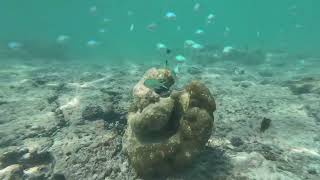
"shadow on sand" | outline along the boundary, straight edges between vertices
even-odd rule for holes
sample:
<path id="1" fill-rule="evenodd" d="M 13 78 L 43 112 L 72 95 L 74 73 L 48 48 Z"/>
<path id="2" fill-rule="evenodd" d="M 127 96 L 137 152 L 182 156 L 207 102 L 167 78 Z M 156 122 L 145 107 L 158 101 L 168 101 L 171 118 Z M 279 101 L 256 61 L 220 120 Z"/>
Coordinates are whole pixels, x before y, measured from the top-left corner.
<path id="1" fill-rule="evenodd" d="M 224 180 L 231 176 L 231 172 L 233 168 L 233 167 L 230 162 L 230 159 L 226 156 L 224 151 L 220 149 L 216 148 L 206 147 L 206 148 L 202 154 L 198 156 L 198 157 L 192 164 L 192 165 L 178 172 L 177 173 L 167 177 L 163 177 L 153 178 L 151 179 L 156 180 L 209 180 L 207 179 L 214 180 Z M 150 179 L 146 179 L 144 180 L 148 180 Z"/>

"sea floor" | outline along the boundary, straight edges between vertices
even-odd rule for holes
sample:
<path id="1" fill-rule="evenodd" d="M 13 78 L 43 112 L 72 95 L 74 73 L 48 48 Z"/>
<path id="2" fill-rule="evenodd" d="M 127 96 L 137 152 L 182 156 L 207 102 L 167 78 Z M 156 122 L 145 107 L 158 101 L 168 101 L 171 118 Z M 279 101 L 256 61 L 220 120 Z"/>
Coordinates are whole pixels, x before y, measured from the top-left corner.
<path id="1" fill-rule="evenodd" d="M 14 59 L 8 59 L 0 63 L 0 178 L 13 177 L 28 179 L 85 180 L 115 179 L 124 180 L 139 179 L 122 151 L 122 137 L 126 124 L 126 113 L 130 103 L 132 89 L 147 69 L 154 65 L 136 64 L 132 62 L 119 65 L 77 63 L 73 61 L 68 62 L 32 60 L 25 61 Z M 189 168 L 168 177 L 158 177 L 167 180 L 248 179 L 286 179 L 290 180 L 301 179 L 320 179 L 320 66 L 320 59 L 312 58 L 299 59 L 288 56 L 286 60 L 275 56 L 262 63 L 253 65 L 232 61 L 203 62 L 199 61 L 185 64 L 178 76 L 177 84 L 182 85 L 194 78 L 205 83 L 213 94 L 217 104 L 217 110 L 214 114 L 215 118 L 215 128 L 205 150 Z M 263 121 L 271 122 L 269 127 L 260 128 Z"/>

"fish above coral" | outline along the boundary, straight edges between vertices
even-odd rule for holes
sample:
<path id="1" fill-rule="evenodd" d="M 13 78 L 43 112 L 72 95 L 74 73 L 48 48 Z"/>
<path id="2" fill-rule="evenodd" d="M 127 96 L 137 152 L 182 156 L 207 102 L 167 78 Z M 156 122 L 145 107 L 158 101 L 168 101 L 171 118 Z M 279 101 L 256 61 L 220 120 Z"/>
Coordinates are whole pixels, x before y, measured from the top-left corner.
<path id="1" fill-rule="evenodd" d="M 153 178 L 159 175 L 163 176 L 172 173 L 183 168 L 192 162 L 200 154 L 212 133 L 214 120 L 213 113 L 216 108 L 215 102 L 208 88 L 203 84 L 197 81 L 191 82 L 181 91 L 170 92 L 169 96 L 163 97 L 153 92 L 151 88 L 158 88 L 164 86 L 169 86 L 172 82 L 173 77 L 169 70 L 152 68 L 146 72 L 144 76 L 133 89 L 133 95 L 134 101 L 131 109 L 128 115 L 128 126 L 123 138 L 123 145 L 124 151 L 128 156 L 131 164 L 140 176 Z"/>

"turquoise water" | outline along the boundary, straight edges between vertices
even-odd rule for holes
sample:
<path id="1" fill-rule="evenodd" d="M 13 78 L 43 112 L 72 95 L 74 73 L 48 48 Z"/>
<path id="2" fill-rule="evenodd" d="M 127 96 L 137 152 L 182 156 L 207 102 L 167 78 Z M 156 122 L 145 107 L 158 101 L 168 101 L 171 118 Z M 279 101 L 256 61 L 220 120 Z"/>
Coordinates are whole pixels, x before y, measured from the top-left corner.
<path id="1" fill-rule="evenodd" d="M 149 180 L 206 180 L 261 179 L 320 180 L 320 55 L 319 50 L 320 34 L 320 0 L 117 0 L 0 0 L 0 179 L 93 180 Z"/>
<path id="2" fill-rule="evenodd" d="M 227 45 L 241 47 L 291 50 L 295 52 L 316 54 L 318 49 L 320 26 L 317 22 L 320 17 L 320 2 L 316 0 L 283 0 L 279 1 L 273 0 L 266 1 L 258 0 L 244 0 L 240 1 L 228 0 L 207 0 L 191 1 L 173 0 L 154 1 L 142 0 L 138 1 L 120 0 L 110 0 L 106 1 L 100 0 L 72 0 L 68 1 L 62 0 L 50 1 L 32 0 L 28 1 L 10 0 L 2 0 L 0 8 L 0 17 L 1 27 L 0 40 L 1 46 L 6 46 L 8 42 L 13 41 L 23 42 L 27 41 L 37 47 L 55 47 L 56 38 L 60 35 L 67 35 L 71 38 L 63 45 L 65 53 L 73 58 L 94 59 L 100 59 L 105 61 L 107 57 L 122 59 L 144 59 L 156 55 L 155 46 L 159 41 L 171 48 L 183 48 L 183 42 L 188 38 L 199 42 L 204 45 L 209 44 Z M 176 20 L 171 21 L 164 18 L 166 12 L 173 11 L 177 16 Z M 90 40 L 95 40 L 101 44 L 94 48 L 88 48 L 85 43 Z M 206 24 L 207 16 L 211 13 L 215 15 L 214 23 Z M 147 30 L 146 26 L 152 23 L 158 24 L 154 31 Z M 203 29 L 205 33 L 199 37 L 194 34 L 197 29 Z M 199 11 L 194 11 L 195 3 L 200 3 Z M 91 7 L 97 7 L 95 12 L 90 11 Z M 130 32 L 130 27 L 133 23 L 134 29 Z M 103 22 L 107 18 L 111 22 Z M 226 27 L 230 30 L 226 35 Z M 98 31 L 105 29 L 104 33 Z"/>

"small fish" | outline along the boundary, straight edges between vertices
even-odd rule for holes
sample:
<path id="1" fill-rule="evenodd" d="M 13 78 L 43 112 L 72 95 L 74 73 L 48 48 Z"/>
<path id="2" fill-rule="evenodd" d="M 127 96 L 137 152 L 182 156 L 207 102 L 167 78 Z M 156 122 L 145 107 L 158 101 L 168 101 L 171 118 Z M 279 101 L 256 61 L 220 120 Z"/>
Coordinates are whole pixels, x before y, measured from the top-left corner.
<path id="1" fill-rule="evenodd" d="M 8 48 L 15 50 L 17 50 L 21 48 L 23 46 L 22 43 L 13 41 L 11 42 L 9 42 L 7 46 L 8 46 Z"/>
<path id="2" fill-rule="evenodd" d="M 181 63 L 186 61 L 186 58 L 185 57 L 181 55 L 177 55 L 175 58 L 177 62 Z"/>
<path id="3" fill-rule="evenodd" d="M 192 45 L 192 48 L 198 50 L 203 49 L 203 46 L 200 44 L 196 43 Z"/>
<path id="4" fill-rule="evenodd" d="M 207 23 L 209 24 L 213 23 L 214 19 L 215 19 L 215 15 L 213 14 L 209 14 L 207 17 Z"/>
<path id="5" fill-rule="evenodd" d="M 133 31 L 134 29 L 134 24 L 131 24 L 130 29 L 128 30 Z"/>
<path id="6" fill-rule="evenodd" d="M 165 86 L 163 82 L 160 81 L 162 80 L 154 79 L 147 79 L 144 81 L 144 85 L 149 88 L 157 92 L 158 90 L 158 92 L 162 90 L 162 89 L 166 90 L 170 89 L 169 88 Z"/>
<path id="7" fill-rule="evenodd" d="M 150 23 L 150 24 L 146 26 L 147 30 L 151 31 L 155 31 L 158 26 L 156 23 Z"/>
<path id="8" fill-rule="evenodd" d="M 195 44 L 196 44 L 194 41 L 190 40 L 186 40 L 184 43 L 184 48 L 190 48 Z"/>
<path id="9" fill-rule="evenodd" d="M 161 43 L 157 43 L 156 47 L 157 47 L 158 50 L 167 50 L 167 48 L 165 44 Z"/>
<path id="10" fill-rule="evenodd" d="M 196 35 L 203 35 L 204 33 L 205 32 L 201 29 L 197 29 L 195 32 Z"/>
<path id="11" fill-rule="evenodd" d="M 101 43 L 96 42 L 98 41 L 93 40 L 89 40 L 87 43 L 87 46 L 92 47 L 94 47 L 100 44 Z"/>
<path id="12" fill-rule="evenodd" d="M 167 12 L 165 15 L 165 18 L 169 20 L 176 20 L 177 17 L 175 13 L 173 12 L 169 12 L 171 11 Z"/>
<path id="13" fill-rule="evenodd" d="M 193 8 L 194 11 L 199 11 L 200 7 L 200 4 L 198 3 L 196 3 Z"/>
<path id="14" fill-rule="evenodd" d="M 59 35 L 56 40 L 57 43 L 63 43 L 67 42 L 70 38 L 69 36 L 65 35 Z"/>
<path id="15" fill-rule="evenodd" d="M 91 8 L 90 6 L 89 12 L 93 14 L 97 12 L 97 6 L 92 6 Z"/>
<path id="16" fill-rule="evenodd" d="M 264 132 L 270 127 L 271 123 L 272 120 L 268 118 L 263 118 L 263 119 L 260 125 L 260 132 L 264 133 L 262 132 Z"/>
<path id="17" fill-rule="evenodd" d="M 227 54 L 233 51 L 235 49 L 231 46 L 225 46 L 222 51 L 224 54 Z"/>

